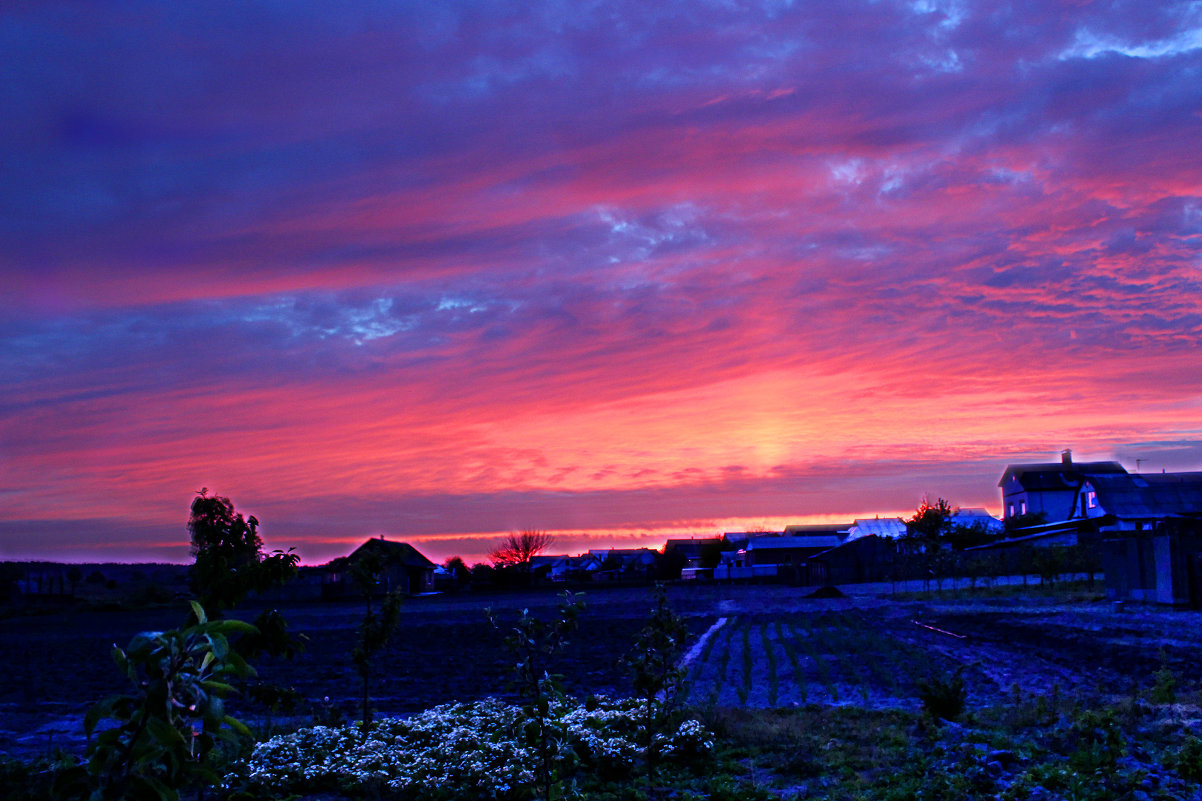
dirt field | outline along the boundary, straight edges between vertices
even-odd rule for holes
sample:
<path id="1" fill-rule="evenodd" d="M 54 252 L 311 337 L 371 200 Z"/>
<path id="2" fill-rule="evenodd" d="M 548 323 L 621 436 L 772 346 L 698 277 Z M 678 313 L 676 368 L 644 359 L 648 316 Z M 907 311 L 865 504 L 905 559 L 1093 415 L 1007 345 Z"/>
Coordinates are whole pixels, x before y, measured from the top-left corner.
<path id="1" fill-rule="evenodd" d="M 971 705 L 992 705 L 1022 695 L 1057 693 L 1067 696 L 1102 696 L 1129 692 L 1133 686 L 1149 687 L 1162 666 L 1171 670 L 1181 688 L 1198 686 L 1202 649 L 1202 613 L 1142 607 L 1118 612 L 1105 602 L 1066 604 L 1043 600 L 901 602 L 860 596 L 838 601 L 810 601 L 795 610 L 763 610 L 746 602 L 716 634 L 691 672 L 690 701 L 701 705 L 780 706 L 809 703 L 918 708 L 918 682 L 963 672 Z"/>
<path id="2" fill-rule="evenodd" d="M 1184 687 L 1198 684 L 1202 652 L 1202 614 L 1143 607 L 1117 613 L 1105 602 L 1066 604 L 1046 599 L 902 601 L 885 594 L 810 601 L 795 587 L 673 586 L 669 596 L 696 638 L 723 617 L 726 621 L 701 652 L 690 673 L 690 701 L 699 704 L 778 706 L 811 703 L 917 706 L 916 683 L 922 679 L 963 669 L 971 704 L 995 704 L 1015 692 L 1085 694 L 1129 691 L 1133 684 L 1149 686 L 1156 671 L 1166 665 Z M 114 642 L 123 645 L 138 631 L 180 625 L 186 610 L 133 612 L 65 612 L 0 620 L 0 655 L 7 677 L 0 687 L 0 751 L 29 755 L 57 748 L 80 749 L 82 714 L 93 701 L 124 688 L 109 655 Z M 537 614 L 552 614 L 556 600 L 552 593 L 490 597 L 434 597 L 409 600 L 389 649 L 381 656 L 372 695 L 375 708 L 384 715 L 404 714 L 439 703 L 507 693 L 508 665 L 499 634 L 488 624 L 482 609 L 491 605 L 502 620 L 512 620 L 525 606 Z M 310 604 L 282 610 L 295 631 L 308 636 L 308 649 L 293 662 L 258 662 L 262 680 L 295 688 L 305 700 L 294 715 L 308 723 L 314 714 L 354 717 L 359 685 L 349 656 L 363 608 L 357 604 Z M 580 631 L 556 667 L 574 694 L 625 692 L 627 682 L 616 665 L 642 623 L 650 604 L 648 590 L 627 588 L 590 591 Z M 233 711 L 262 726 L 269 721 L 264 711 L 236 705 Z"/>

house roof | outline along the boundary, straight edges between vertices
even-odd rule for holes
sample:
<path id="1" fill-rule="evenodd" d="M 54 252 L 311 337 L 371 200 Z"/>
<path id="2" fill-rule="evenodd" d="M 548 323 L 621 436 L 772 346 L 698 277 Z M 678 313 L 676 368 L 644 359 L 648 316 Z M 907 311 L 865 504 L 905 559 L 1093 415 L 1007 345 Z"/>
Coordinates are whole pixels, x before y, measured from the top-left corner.
<path id="1" fill-rule="evenodd" d="M 877 536 L 889 538 L 897 538 L 905 535 L 907 530 L 904 522 L 896 518 L 878 519 L 858 519 L 853 522 L 850 530 L 853 537 Z"/>
<path id="2" fill-rule="evenodd" d="M 1097 491 L 1101 507 L 1108 513 L 1120 518 L 1155 518 L 1202 515 L 1202 472 L 1181 473 L 1102 475 L 1089 477 L 1089 483 Z"/>
<path id="3" fill-rule="evenodd" d="M 720 545 L 722 541 L 720 537 L 711 537 L 713 538 L 666 539 L 663 552 L 666 554 L 671 551 L 679 551 L 687 557 L 695 557 L 699 556 L 703 546 L 710 545 Z"/>
<path id="4" fill-rule="evenodd" d="M 782 536 L 802 536 L 827 534 L 834 535 L 846 535 L 850 528 L 850 524 L 798 524 L 786 526 L 783 532 Z"/>
<path id="5" fill-rule="evenodd" d="M 589 551 L 589 555 L 603 560 L 611 557 L 622 560 L 633 559 L 645 559 L 658 557 L 658 552 L 649 548 L 643 547 L 641 548 L 630 548 L 594 549 Z"/>
<path id="6" fill-rule="evenodd" d="M 346 558 L 351 562 L 367 554 L 373 553 L 378 554 L 385 563 L 401 564 L 410 567 L 432 568 L 436 565 L 408 543 L 385 540 L 381 538 L 373 538 L 368 540 L 356 549 Z"/>
<path id="7" fill-rule="evenodd" d="M 835 533 L 827 534 L 814 534 L 803 536 L 764 537 L 751 539 L 744 550 L 819 549 L 823 549 L 835 547 L 841 544 L 846 540 L 845 536 Z"/>
<path id="8" fill-rule="evenodd" d="M 568 554 L 554 555 L 540 555 L 542 554 L 531 557 L 530 562 L 531 567 L 538 567 L 550 565 L 554 565 L 562 561 L 565 562 L 570 558 Z"/>
<path id="9" fill-rule="evenodd" d="M 1076 489 L 1082 476 L 1126 474 L 1126 470 L 1117 462 L 1063 462 L 1019 464 L 1008 465 L 997 485 L 1002 488 L 1011 477 L 1016 477 L 1024 490 Z"/>
<path id="10" fill-rule="evenodd" d="M 954 526 L 981 526 L 988 530 L 996 531 L 1003 529 L 1003 523 L 991 515 L 983 508 L 961 508 L 952 515 L 948 522 Z"/>

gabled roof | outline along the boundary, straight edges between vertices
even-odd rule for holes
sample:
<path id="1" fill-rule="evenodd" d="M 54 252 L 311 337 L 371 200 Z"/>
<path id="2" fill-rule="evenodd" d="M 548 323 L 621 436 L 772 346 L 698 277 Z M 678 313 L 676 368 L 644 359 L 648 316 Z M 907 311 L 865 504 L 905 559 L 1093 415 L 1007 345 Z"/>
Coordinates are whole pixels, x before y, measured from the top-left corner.
<path id="1" fill-rule="evenodd" d="M 888 538 L 896 538 L 904 536 L 907 530 L 904 522 L 896 518 L 881 519 L 856 519 L 850 529 L 852 537 L 861 538 L 867 536 L 876 536 Z"/>
<path id="2" fill-rule="evenodd" d="M 660 555 L 657 551 L 647 548 L 635 548 L 631 549 L 615 549 L 611 550 L 608 558 L 612 557 L 617 559 L 622 567 L 626 568 L 632 565 L 654 565 L 658 560 Z"/>
<path id="3" fill-rule="evenodd" d="M 352 562 L 368 554 L 378 554 L 385 564 L 402 564 L 409 567 L 432 568 L 436 566 L 415 548 L 407 543 L 385 540 L 381 538 L 373 538 L 366 541 L 348 556 L 347 560 Z"/>
<path id="4" fill-rule="evenodd" d="M 671 551 L 679 551 L 687 557 L 694 558 L 700 556 L 702 546 L 711 545 L 720 545 L 723 540 L 719 537 L 713 537 L 709 538 L 684 538 L 668 539 L 665 541 L 664 552 L 666 554 Z"/>
<path id="5" fill-rule="evenodd" d="M 1089 483 L 1098 493 L 1099 503 L 1104 511 L 1119 518 L 1140 519 L 1186 516 L 1202 516 L 1202 471 L 1182 473 L 1103 475 L 1089 477 Z"/>
<path id="6" fill-rule="evenodd" d="M 850 524 L 798 524 L 786 526 L 782 534 L 784 536 L 798 536 L 821 535 L 829 534 L 832 535 L 845 535 L 850 528 Z"/>
<path id="7" fill-rule="evenodd" d="M 749 532 L 724 532 L 721 538 L 728 541 L 739 540 L 745 540 L 767 536 L 779 536 L 784 532 L 768 531 L 753 531 Z"/>
<path id="8" fill-rule="evenodd" d="M 531 567 L 552 566 L 560 562 L 566 562 L 570 558 L 568 554 L 554 555 L 540 555 L 542 554 L 531 557 L 530 562 Z"/>
<path id="9" fill-rule="evenodd" d="M 836 533 L 828 533 L 826 534 L 812 534 L 804 536 L 787 536 L 754 538 L 749 541 L 745 550 L 817 549 L 824 549 L 836 547 L 846 541 L 846 536 Z"/>
<path id="10" fill-rule="evenodd" d="M 999 520 L 991 515 L 983 508 L 960 508 L 947 520 L 951 526 L 965 526 L 970 527 L 979 526 L 991 531 L 1000 531 L 1004 524 Z"/>
<path id="11" fill-rule="evenodd" d="M 1118 474 L 1126 474 L 1126 470 L 1117 462 L 1061 462 L 1008 465 L 997 486 L 1003 487 L 1011 477 L 1016 477 L 1025 490 L 1075 489 L 1079 484 L 1082 476 Z"/>

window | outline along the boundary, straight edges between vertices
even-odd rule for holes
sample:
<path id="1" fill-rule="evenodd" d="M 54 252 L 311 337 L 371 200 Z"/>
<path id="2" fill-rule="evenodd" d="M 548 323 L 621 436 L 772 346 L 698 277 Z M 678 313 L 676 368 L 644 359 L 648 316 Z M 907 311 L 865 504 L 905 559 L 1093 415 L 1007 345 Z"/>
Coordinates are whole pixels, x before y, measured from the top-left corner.
<path id="1" fill-rule="evenodd" d="M 1027 515 L 1027 504 L 1025 500 L 1021 500 L 1020 503 L 1020 515 Z"/>
<path id="2" fill-rule="evenodd" d="M 1097 508 L 1097 499 L 1095 491 L 1086 491 L 1086 502 L 1087 508 L 1092 509 Z"/>
<path id="3" fill-rule="evenodd" d="M 1008 505 L 1008 510 L 1007 517 L 1014 517 L 1015 513 L 1015 508 L 1013 503 Z"/>

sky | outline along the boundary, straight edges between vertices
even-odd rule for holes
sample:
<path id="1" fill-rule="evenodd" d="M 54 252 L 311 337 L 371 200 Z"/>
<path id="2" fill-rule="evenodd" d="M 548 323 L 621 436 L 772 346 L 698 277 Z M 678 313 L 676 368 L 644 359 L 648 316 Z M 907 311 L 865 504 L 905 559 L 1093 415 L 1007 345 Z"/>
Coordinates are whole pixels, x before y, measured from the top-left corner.
<path id="1" fill-rule="evenodd" d="M 479 558 L 508 530 L 549 530 L 562 553 L 806 522 L 911 514 L 924 495 L 1001 512 L 997 483 L 1008 462 L 1058 460 L 1061 450 L 1153 471 L 1202 468 L 1202 2 L 893 2 L 454 2 L 8 2 L 0 17 L 0 559 L 188 562 L 187 506 L 203 487 L 259 518 L 266 549 L 295 547 L 306 565 L 324 562 L 374 535 L 412 542 L 432 559 Z"/>

